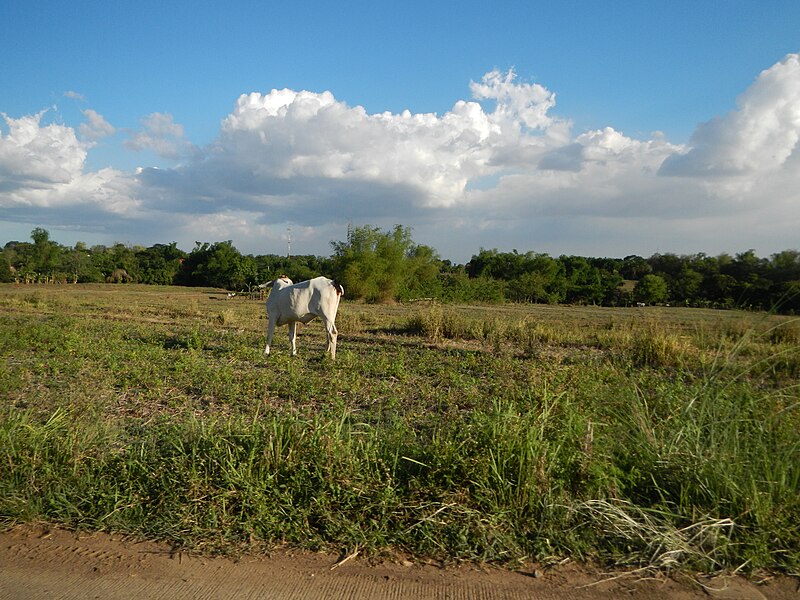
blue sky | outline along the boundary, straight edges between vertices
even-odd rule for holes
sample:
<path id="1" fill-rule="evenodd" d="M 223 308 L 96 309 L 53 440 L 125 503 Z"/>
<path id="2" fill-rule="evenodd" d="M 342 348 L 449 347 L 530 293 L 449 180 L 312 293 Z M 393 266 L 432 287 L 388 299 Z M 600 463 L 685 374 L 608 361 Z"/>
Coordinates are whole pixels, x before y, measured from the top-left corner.
<path id="1" fill-rule="evenodd" d="M 195 2 L 11 2 L 0 8 L 5 27 L 0 42 L 0 242 L 28 238 L 33 227 L 44 227 L 60 242 L 149 244 L 174 241 L 188 251 L 196 241 L 230 240 L 245 253 L 284 252 L 288 227 L 297 253 L 330 254 L 330 241 L 345 239 L 348 223 L 412 227 L 415 241 L 433 246 L 442 256 L 462 263 L 481 247 L 597 256 L 738 252 L 753 248 L 761 255 L 800 246 L 800 159 L 797 141 L 800 136 L 800 3 L 792 1 L 637 2 L 351 2 L 347 3 Z"/>

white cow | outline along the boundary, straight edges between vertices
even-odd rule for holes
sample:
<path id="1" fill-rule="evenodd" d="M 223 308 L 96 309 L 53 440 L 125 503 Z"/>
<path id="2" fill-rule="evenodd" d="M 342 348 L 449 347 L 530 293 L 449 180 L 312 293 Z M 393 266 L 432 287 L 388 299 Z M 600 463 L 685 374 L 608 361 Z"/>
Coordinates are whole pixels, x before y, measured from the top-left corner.
<path id="1" fill-rule="evenodd" d="M 317 317 L 321 318 L 327 332 L 328 343 L 327 350 L 331 354 L 331 359 L 335 360 L 338 331 L 334 325 L 340 299 L 344 292 L 344 288 L 336 282 L 325 277 L 319 277 L 295 284 L 285 275 L 273 281 L 258 287 L 271 287 L 272 291 L 266 301 L 266 307 L 268 315 L 268 324 L 265 354 L 269 354 L 275 327 L 287 324 L 291 351 L 291 355 L 296 355 L 296 326 L 298 322 L 307 323 Z"/>

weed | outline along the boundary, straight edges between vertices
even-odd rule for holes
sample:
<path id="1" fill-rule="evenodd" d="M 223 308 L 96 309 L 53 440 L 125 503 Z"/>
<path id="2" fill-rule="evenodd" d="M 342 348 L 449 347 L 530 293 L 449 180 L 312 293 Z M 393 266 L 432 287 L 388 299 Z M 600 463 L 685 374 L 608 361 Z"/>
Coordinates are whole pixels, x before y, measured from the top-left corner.
<path id="1" fill-rule="evenodd" d="M 767 333 L 770 343 L 777 345 L 783 344 L 796 346 L 800 345 L 800 321 L 796 320 L 782 322 L 770 328 Z"/>
<path id="2" fill-rule="evenodd" d="M 224 326 L 232 326 L 236 321 L 236 313 L 231 309 L 224 309 L 219 312 L 216 319 L 218 324 Z"/>
<path id="3" fill-rule="evenodd" d="M 684 366 L 691 352 L 691 348 L 687 341 L 675 334 L 664 331 L 652 326 L 644 329 L 637 329 L 631 336 L 628 351 L 632 364 L 637 367 L 645 366 L 659 368 L 673 368 L 678 369 Z"/>

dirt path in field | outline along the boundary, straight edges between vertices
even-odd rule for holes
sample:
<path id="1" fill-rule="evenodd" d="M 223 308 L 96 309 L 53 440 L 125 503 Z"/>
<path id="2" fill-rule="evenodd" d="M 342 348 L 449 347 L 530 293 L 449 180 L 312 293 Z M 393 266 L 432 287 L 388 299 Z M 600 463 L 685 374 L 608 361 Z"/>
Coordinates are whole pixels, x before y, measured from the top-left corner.
<path id="1" fill-rule="evenodd" d="M 760 586 L 737 579 L 726 580 L 726 592 L 710 594 L 695 582 L 667 580 L 638 581 L 631 577 L 598 583 L 604 577 L 587 569 L 568 566 L 542 572 L 530 568 L 520 573 L 473 566 L 445 568 L 402 561 L 371 564 L 356 557 L 341 563 L 338 556 L 280 551 L 268 557 L 210 558 L 171 552 L 169 546 L 150 542 L 136 542 L 104 534 L 87 534 L 25 526 L 0 533 L 0 600 L 144 599 L 191 600 L 206 599 L 333 600 L 356 599 L 387 600 L 399 599 L 566 600 L 633 598 L 684 600 L 715 597 L 720 598 L 794 600 L 800 598 L 797 581 L 786 578 L 774 579 Z"/>

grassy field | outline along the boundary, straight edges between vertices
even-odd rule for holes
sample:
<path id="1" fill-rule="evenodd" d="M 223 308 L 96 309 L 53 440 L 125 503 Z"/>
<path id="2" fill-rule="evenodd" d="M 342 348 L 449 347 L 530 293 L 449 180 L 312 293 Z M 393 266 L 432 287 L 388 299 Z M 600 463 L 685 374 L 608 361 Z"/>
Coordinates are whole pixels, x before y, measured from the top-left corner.
<path id="1" fill-rule="evenodd" d="M 549 562 L 569 557 L 639 568 L 800 572 L 800 328 L 799 320 L 762 314 L 654 307 L 623 309 L 523 305 L 475 306 L 342 304 L 337 322 L 340 334 L 336 363 L 324 357 L 325 335 L 318 321 L 300 329 L 297 357 L 290 357 L 283 327 L 268 359 L 263 354 L 265 319 L 263 302 L 227 296 L 218 290 L 144 286 L 22 286 L 0 285 L 0 519 L 6 523 L 44 521 L 171 541 L 180 547 L 213 552 L 263 551 L 281 543 L 374 555 L 399 551 L 445 560 L 483 560 L 514 566 L 530 560 Z"/>

